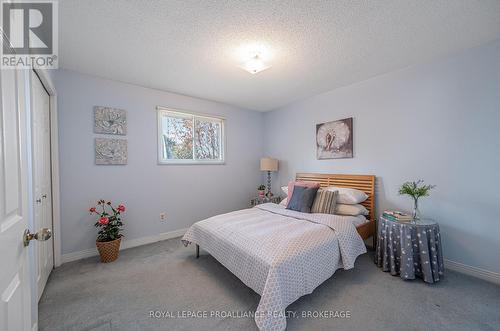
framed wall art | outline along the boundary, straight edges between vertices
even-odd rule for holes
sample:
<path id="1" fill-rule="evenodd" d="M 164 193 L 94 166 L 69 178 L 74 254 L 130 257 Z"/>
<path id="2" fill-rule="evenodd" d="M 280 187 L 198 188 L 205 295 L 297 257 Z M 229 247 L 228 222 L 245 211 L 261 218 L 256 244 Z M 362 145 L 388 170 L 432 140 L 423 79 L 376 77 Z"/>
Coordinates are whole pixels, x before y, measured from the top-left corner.
<path id="1" fill-rule="evenodd" d="M 102 134 L 127 135 L 127 117 L 126 110 L 108 107 L 94 106 L 94 133 Z"/>
<path id="2" fill-rule="evenodd" d="M 127 140 L 123 139 L 99 138 L 95 138 L 95 165 L 123 165 L 127 164 Z"/>
<path id="3" fill-rule="evenodd" d="M 321 160 L 326 159 L 351 158 L 353 157 L 353 118 L 347 118 L 345 119 L 323 123 L 316 125 L 317 159 Z"/>

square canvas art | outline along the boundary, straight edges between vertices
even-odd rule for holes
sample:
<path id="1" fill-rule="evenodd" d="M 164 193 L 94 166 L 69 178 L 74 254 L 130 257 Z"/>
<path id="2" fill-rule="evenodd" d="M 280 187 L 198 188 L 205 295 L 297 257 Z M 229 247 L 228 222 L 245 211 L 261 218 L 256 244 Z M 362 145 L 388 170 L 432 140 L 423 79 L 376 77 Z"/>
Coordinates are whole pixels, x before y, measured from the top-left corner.
<path id="1" fill-rule="evenodd" d="M 126 112 L 125 110 L 107 107 L 95 106 L 94 109 L 94 133 L 105 134 L 126 135 L 127 131 Z"/>
<path id="2" fill-rule="evenodd" d="M 316 126 L 317 159 L 326 159 L 349 158 L 353 158 L 353 119 L 350 118 L 329 122 L 318 124 Z"/>
<path id="3" fill-rule="evenodd" d="M 96 165 L 123 165 L 127 164 L 127 140 L 123 139 L 97 138 L 95 140 L 95 161 Z"/>

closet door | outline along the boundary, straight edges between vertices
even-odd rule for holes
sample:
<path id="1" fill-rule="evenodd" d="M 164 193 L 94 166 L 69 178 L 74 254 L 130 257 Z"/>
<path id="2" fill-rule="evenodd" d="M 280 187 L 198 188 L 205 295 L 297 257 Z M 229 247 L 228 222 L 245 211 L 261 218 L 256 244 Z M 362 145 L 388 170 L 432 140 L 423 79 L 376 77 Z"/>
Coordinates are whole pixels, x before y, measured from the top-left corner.
<path id="1" fill-rule="evenodd" d="M 45 228 L 52 229 L 52 201 L 51 178 L 50 122 L 50 98 L 37 75 L 32 70 L 31 74 L 32 88 L 32 125 L 33 169 L 34 223 L 36 229 Z M 51 271 L 54 265 L 53 252 L 53 237 L 48 240 L 40 243 L 37 247 L 37 267 L 38 299 L 40 299 Z"/>

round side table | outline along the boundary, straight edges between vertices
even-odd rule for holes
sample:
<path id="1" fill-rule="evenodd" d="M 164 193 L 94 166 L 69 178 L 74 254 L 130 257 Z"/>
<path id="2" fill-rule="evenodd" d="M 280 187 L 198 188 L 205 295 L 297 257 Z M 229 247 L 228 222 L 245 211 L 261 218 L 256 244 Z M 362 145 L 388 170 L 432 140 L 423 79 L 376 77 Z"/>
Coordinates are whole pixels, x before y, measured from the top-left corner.
<path id="1" fill-rule="evenodd" d="M 250 203 L 251 207 L 255 207 L 254 206 L 266 203 L 273 203 L 278 204 L 281 202 L 282 198 L 279 196 L 273 196 L 269 198 L 267 197 L 262 198 L 260 197 L 256 197 L 252 199 L 251 199 Z"/>
<path id="2" fill-rule="evenodd" d="M 384 271 L 389 272 L 393 275 L 399 275 L 403 279 L 414 279 L 418 276 L 428 283 L 433 283 L 439 281 L 444 272 L 439 226 L 435 221 L 428 219 L 423 219 L 415 223 L 398 222 L 381 217 L 379 221 L 377 235 L 378 239 L 377 244 L 375 262 Z"/>

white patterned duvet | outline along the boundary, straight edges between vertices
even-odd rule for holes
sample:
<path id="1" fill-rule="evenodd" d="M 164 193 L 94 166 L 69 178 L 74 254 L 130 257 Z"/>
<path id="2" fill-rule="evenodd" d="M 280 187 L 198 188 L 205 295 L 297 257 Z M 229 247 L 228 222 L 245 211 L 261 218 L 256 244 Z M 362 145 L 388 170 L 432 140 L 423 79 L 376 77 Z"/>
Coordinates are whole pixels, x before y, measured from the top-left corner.
<path id="1" fill-rule="evenodd" d="M 215 216 L 196 223 L 188 229 L 182 240 L 185 245 L 192 243 L 197 244 L 209 253 L 254 291 L 262 296 L 255 314 L 255 321 L 260 330 L 284 330 L 286 326 L 285 308 L 302 296 L 310 293 L 318 286 L 333 275 L 338 268 L 350 269 L 354 267 L 355 258 L 366 252 L 365 246 L 354 225 L 350 216 L 345 216 L 322 214 L 308 214 L 288 210 L 281 206 L 269 203 L 252 208 Z"/>

